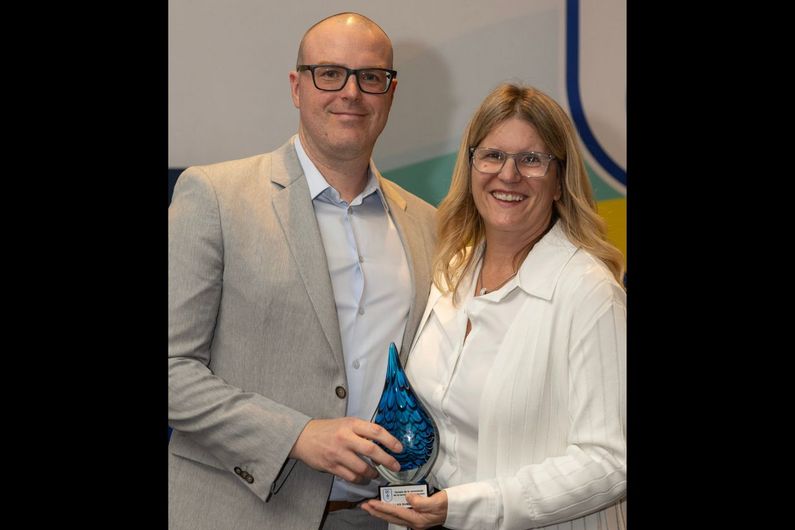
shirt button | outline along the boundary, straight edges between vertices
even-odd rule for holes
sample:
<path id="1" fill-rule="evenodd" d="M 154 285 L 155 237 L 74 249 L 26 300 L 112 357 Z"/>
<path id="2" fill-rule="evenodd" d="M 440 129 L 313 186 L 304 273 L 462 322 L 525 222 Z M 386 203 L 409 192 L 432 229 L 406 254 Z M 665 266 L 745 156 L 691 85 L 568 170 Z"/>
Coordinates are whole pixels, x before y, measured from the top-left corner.
<path id="1" fill-rule="evenodd" d="M 352 365 L 354 369 L 358 369 L 360 366 L 360 364 L 358 360 L 354 360 L 354 363 L 353 361 Z"/>
<path id="2" fill-rule="evenodd" d="M 364 308 L 359 308 L 358 313 L 360 315 L 364 315 L 365 313 L 365 312 Z"/>
<path id="3" fill-rule="evenodd" d="M 353 212 L 352 211 L 352 207 L 348 207 L 347 212 L 350 216 Z"/>
<path id="4" fill-rule="evenodd" d="M 359 255 L 358 258 L 360 263 L 363 262 L 364 262 L 364 260 L 363 256 Z"/>
<path id="5" fill-rule="evenodd" d="M 343 399 L 345 398 L 347 394 L 346 389 L 342 386 L 337 386 L 335 390 L 335 392 L 338 398 Z"/>

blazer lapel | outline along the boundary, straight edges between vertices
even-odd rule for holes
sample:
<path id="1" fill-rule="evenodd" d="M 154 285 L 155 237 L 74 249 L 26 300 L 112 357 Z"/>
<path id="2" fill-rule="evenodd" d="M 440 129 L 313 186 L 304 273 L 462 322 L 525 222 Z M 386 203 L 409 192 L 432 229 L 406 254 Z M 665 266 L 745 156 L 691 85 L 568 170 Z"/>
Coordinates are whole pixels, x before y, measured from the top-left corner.
<path id="1" fill-rule="evenodd" d="M 274 210 L 294 258 L 307 292 L 338 365 L 344 369 L 343 355 L 336 306 L 323 244 L 313 207 L 308 186 L 291 140 L 273 153 L 271 181 L 283 188 L 274 192 L 272 202 Z"/>
<path id="2" fill-rule="evenodd" d="M 428 296 L 431 281 L 430 274 L 430 258 L 425 251 L 425 245 L 423 232 L 419 227 L 420 222 L 407 211 L 407 203 L 376 170 L 375 172 L 388 203 L 392 217 L 398 230 L 407 257 L 412 279 L 413 299 L 403 337 L 400 353 L 401 362 L 405 365 L 416 330 L 425 308 Z"/>

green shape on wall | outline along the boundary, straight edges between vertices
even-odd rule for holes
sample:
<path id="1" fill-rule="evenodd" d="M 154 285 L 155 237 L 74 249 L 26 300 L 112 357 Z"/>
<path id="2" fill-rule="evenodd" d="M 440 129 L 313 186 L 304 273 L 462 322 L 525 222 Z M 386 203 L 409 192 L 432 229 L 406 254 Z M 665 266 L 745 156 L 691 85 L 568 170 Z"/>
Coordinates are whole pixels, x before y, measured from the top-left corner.
<path id="1" fill-rule="evenodd" d="M 457 152 L 451 153 L 412 164 L 382 172 L 386 178 L 392 181 L 436 207 L 448 192 Z"/>
<path id="2" fill-rule="evenodd" d="M 622 198 L 626 197 L 601 179 L 592 168 L 590 164 L 586 161 L 585 164 L 587 173 L 588 173 L 594 194 L 594 199 L 597 201 L 602 201 Z"/>

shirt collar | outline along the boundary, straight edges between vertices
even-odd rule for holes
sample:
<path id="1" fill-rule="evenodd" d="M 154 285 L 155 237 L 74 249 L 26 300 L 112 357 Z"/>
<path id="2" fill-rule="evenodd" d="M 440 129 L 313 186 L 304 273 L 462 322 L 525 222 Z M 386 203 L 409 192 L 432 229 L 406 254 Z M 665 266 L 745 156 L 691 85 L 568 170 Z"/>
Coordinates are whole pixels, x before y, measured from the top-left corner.
<path id="1" fill-rule="evenodd" d="M 294 144 L 299 161 L 307 180 L 311 199 L 314 200 L 325 191 L 328 189 L 330 194 L 336 202 L 341 202 L 338 192 L 330 186 L 324 177 L 306 153 L 301 143 L 299 135 L 294 135 Z M 389 211 L 388 205 L 384 197 L 380 184 L 373 171 L 371 161 L 368 170 L 368 180 L 364 189 L 351 204 L 354 205 L 358 204 L 365 198 L 376 191 L 386 211 Z"/>
<path id="2" fill-rule="evenodd" d="M 502 287 L 498 290 L 493 292 L 492 301 L 498 301 L 505 297 L 515 288 L 519 288 L 530 295 L 549 300 L 551 299 L 558 279 L 564 267 L 575 253 L 577 249 L 566 236 L 560 221 L 556 221 L 552 228 L 535 244 L 520 267 L 519 272 Z M 482 258 L 485 242 L 481 242 L 477 247 L 475 259 L 479 262 Z M 476 278 L 483 263 L 478 263 L 477 267 L 473 270 L 472 283 Z M 475 286 L 469 286 L 470 292 Z"/>
<path id="3" fill-rule="evenodd" d="M 554 291 L 558 280 L 565 266 L 574 255 L 578 249 L 567 237 L 559 219 L 554 225 L 534 246 L 524 261 L 517 275 L 518 284 L 521 289 L 531 295 L 550 300 Z"/>

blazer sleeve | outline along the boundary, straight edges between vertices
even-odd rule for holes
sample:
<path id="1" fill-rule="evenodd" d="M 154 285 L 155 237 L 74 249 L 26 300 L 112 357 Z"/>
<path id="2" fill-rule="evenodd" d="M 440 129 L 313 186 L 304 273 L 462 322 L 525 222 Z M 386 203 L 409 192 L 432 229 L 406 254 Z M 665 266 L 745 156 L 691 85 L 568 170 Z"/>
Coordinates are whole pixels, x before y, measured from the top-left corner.
<path id="1" fill-rule="evenodd" d="M 208 176 L 199 168 L 189 168 L 179 177 L 169 209 L 169 273 L 168 277 L 169 345 L 169 373 L 168 377 L 169 423 L 177 432 L 218 460 L 215 464 L 236 474 L 244 485 L 263 500 L 268 499 L 272 484 L 279 474 L 295 441 L 310 418 L 306 415 L 252 392 L 246 392 L 215 376 L 209 368 L 212 344 L 223 288 L 224 253 L 222 221 L 216 193 Z"/>
<path id="2" fill-rule="evenodd" d="M 444 526 L 453 529 L 473 528 L 515 530 L 539 527 L 572 520 L 602 509 L 618 501 L 624 494 L 626 486 L 626 310 L 624 294 L 617 285 L 602 281 L 598 286 L 586 290 L 586 294 L 575 299 L 577 310 L 571 320 L 571 330 L 568 338 L 568 408 L 569 426 L 565 453 L 518 469 L 515 474 L 448 488 L 448 514 Z M 492 450 L 504 450 L 510 442 L 504 441 L 505 447 L 497 447 Z M 526 424 L 525 429 L 535 430 L 536 426 Z"/>

